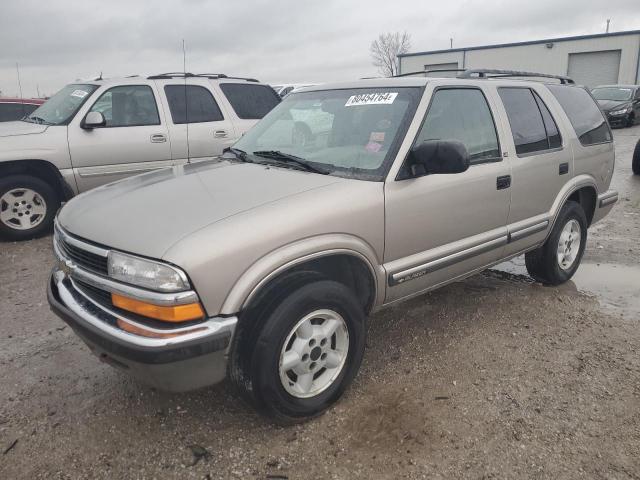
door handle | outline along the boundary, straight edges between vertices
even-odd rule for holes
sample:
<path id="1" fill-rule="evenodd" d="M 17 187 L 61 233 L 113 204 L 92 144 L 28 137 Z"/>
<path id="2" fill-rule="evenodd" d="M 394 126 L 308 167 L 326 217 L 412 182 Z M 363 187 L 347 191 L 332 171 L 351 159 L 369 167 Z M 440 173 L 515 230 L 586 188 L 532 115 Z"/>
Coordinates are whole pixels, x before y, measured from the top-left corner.
<path id="1" fill-rule="evenodd" d="M 509 175 L 503 175 L 505 176 L 501 176 L 497 177 L 496 185 L 498 190 L 505 189 L 509 188 L 511 184 L 511 176 Z"/>
<path id="2" fill-rule="evenodd" d="M 216 138 L 226 138 L 228 135 L 226 131 L 224 130 L 217 130 L 213 132 L 213 136 Z"/>
<path id="3" fill-rule="evenodd" d="M 152 143 L 163 143 L 167 141 L 167 139 L 166 135 L 162 134 L 152 134 L 150 137 L 151 144 Z"/>
<path id="4" fill-rule="evenodd" d="M 569 167 L 568 163 L 561 163 L 559 166 L 559 175 L 563 175 L 568 173 L 569 171 Z"/>

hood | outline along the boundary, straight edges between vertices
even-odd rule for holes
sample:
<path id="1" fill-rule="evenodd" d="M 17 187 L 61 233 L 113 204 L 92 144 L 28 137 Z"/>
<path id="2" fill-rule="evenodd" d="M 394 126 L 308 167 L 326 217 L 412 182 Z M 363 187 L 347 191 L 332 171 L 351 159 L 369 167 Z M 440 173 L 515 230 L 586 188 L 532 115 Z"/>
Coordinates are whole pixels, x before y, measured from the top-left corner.
<path id="1" fill-rule="evenodd" d="M 335 177 L 264 165 L 221 161 L 212 161 L 170 168 L 137 176 L 97 188 L 74 198 L 62 208 L 58 216 L 59 224 L 70 233 L 105 246 L 154 258 L 161 258 L 169 247 L 184 237 L 206 226 L 232 216 L 287 197 L 345 180 Z"/>
<path id="2" fill-rule="evenodd" d="M 4 137 L 13 136 L 35 134 L 43 133 L 48 127 L 48 125 L 39 124 L 21 121 L 11 121 L 9 122 L 0 122 L 0 137 Z"/>
<path id="3" fill-rule="evenodd" d="M 599 105 L 603 110 L 607 112 L 609 111 L 621 109 L 629 106 L 629 101 L 606 100 L 598 100 Z"/>

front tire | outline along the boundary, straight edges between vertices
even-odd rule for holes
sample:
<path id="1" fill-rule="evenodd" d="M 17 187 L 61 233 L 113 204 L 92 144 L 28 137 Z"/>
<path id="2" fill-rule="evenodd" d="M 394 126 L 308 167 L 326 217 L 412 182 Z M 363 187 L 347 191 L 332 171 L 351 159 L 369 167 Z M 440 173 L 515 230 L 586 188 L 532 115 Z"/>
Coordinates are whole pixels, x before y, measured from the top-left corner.
<path id="1" fill-rule="evenodd" d="M 634 150 L 632 164 L 632 170 L 635 175 L 640 175 L 640 140 L 639 140 Z"/>
<path id="2" fill-rule="evenodd" d="M 536 280 L 547 285 L 558 285 L 567 281 L 574 275 L 580 264 L 586 244 L 587 234 L 587 224 L 586 215 L 578 202 L 568 201 L 562 208 L 550 235 L 546 242 L 540 247 L 525 254 L 525 262 L 528 273 Z"/>
<path id="3" fill-rule="evenodd" d="M 253 335 L 247 333 L 236 345 L 237 352 L 232 355 L 234 373 L 230 377 L 243 394 L 259 411 L 266 414 L 280 424 L 297 423 L 318 416 L 338 400 L 358 372 L 365 348 L 365 313 L 352 292 L 343 284 L 328 280 L 317 280 L 290 291 L 257 319 L 248 318 L 243 321 L 256 321 Z"/>
<path id="4" fill-rule="evenodd" d="M 30 239 L 40 236 L 50 231 L 52 226 L 55 215 L 60 205 L 60 200 L 54 189 L 40 178 L 27 175 L 11 175 L 0 179 L 0 239 L 14 241 L 18 241 Z"/>

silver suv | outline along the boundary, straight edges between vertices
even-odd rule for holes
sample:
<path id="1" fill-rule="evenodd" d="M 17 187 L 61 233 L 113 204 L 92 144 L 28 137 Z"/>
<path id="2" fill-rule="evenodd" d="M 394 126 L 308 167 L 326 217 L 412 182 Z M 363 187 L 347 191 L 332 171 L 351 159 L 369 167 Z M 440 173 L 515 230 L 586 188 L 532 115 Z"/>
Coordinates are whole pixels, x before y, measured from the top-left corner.
<path id="1" fill-rule="evenodd" d="M 164 167 L 208 159 L 221 155 L 224 148 L 230 146 L 281 100 L 273 89 L 252 79 L 234 78 L 219 74 L 200 74 L 169 73 L 145 77 L 132 77 L 92 81 L 68 85 L 21 121 L 0 123 L 0 239 L 19 240 L 33 237 L 50 230 L 55 214 L 61 203 L 78 193 L 131 175 Z"/>
<path id="2" fill-rule="evenodd" d="M 587 228 L 610 212 L 618 193 L 608 189 L 614 166 L 614 148 L 608 124 L 589 92 L 565 79 L 553 84 L 508 78 L 504 72 L 496 79 L 484 71 L 463 73 L 460 78 L 404 78 L 374 79 L 316 87 L 288 96 L 217 161 L 181 166 L 142 175 L 80 195 L 62 208 L 57 218 L 54 245 L 58 260 L 47 293 L 53 311 L 65 320 L 101 359 L 161 389 L 182 391 L 210 385 L 227 377 L 259 409 L 284 424 L 317 415 L 337 400 L 356 375 L 364 353 L 367 316 L 373 311 L 481 271 L 508 258 L 526 253 L 526 265 L 533 278 L 552 286 L 569 280 L 579 266 L 586 244 Z M 328 125 L 303 144 L 294 142 L 294 124 L 302 119 Z"/>

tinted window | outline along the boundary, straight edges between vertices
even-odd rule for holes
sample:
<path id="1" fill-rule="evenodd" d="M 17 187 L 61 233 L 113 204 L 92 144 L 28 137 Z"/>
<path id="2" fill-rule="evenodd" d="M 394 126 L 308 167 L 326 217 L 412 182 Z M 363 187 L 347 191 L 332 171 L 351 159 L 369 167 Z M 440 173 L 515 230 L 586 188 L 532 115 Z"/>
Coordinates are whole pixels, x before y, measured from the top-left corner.
<path id="1" fill-rule="evenodd" d="M 420 143 L 427 140 L 457 140 L 463 143 L 469 153 L 472 164 L 500 157 L 500 153 L 497 135 L 492 115 L 485 98 L 481 91 L 476 89 L 442 89 L 434 93 L 430 106 L 416 143 Z"/>
<path id="2" fill-rule="evenodd" d="M 22 119 L 26 115 L 28 115 L 34 111 L 37 107 L 37 105 L 30 104 L 12 103 L 0 103 L 0 122 L 10 121 L 14 121 Z"/>
<path id="3" fill-rule="evenodd" d="M 589 145 L 611 141 L 612 137 L 607 123 L 595 101 L 583 88 L 566 86 L 552 85 L 548 85 L 549 90 L 555 96 L 567 115 L 582 145 Z"/>
<path id="4" fill-rule="evenodd" d="M 186 85 L 168 85 L 164 87 L 172 118 L 174 124 L 195 123 L 216 121 L 220 121 L 224 119 L 218 105 L 210 92 L 205 88 L 200 86 Z M 185 96 L 188 104 L 188 109 L 185 108 Z"/>
<path id="5" fill-rule="evenodd" d="M 271 87 L 264 85 L 248 84 L 221 83 L 220 87 L 240 119 L 260 119 L 265 116 L 268 112 L 280 102 L 280 98 Z"/>
<path id="6" fill-rule="evenodd" d="M 505 107 L 513 136 L 516 149 L 518 155 L 531 153 L 548 149 L 549 145 L 546 132 L 545 127 L 540 110 L 531 90 L 526 88 L 500 88 L 499 93 Z"/>
<path id="7" fill-rule="evenodd" d="M 557 148 L 561 147 L 561 137 L 556 123 L 547 107 L 543 101 L 537 93 L 533 92 L 535 98 L 539 108 L 542 115 L 543 120 L 548 140 L 549 147 L 550 149 Z"/>
<path id="8" fill-rule="evenodd" d="M 90 110 L 102 113 L 106 121 L 106 127 L 118 127 L 152 125 L 159 125 L 160 123 L 157 107 L 154 95 L 151 88 L 145 85 L 129 85 L 114 87 L 103 93 Z"/>

